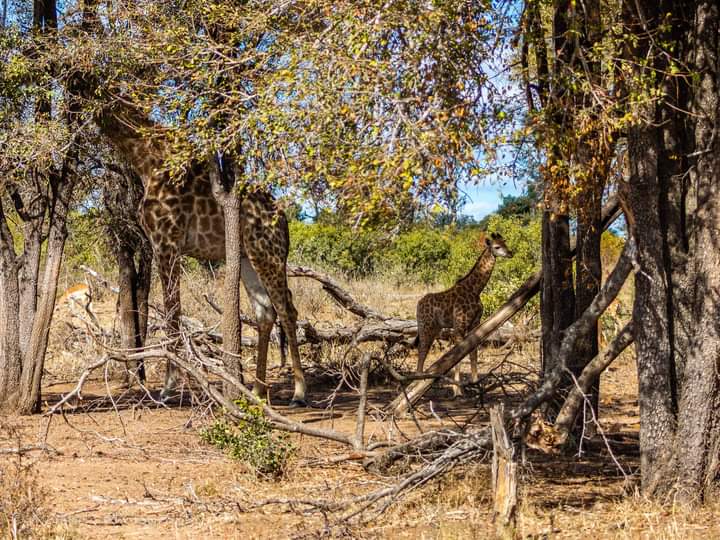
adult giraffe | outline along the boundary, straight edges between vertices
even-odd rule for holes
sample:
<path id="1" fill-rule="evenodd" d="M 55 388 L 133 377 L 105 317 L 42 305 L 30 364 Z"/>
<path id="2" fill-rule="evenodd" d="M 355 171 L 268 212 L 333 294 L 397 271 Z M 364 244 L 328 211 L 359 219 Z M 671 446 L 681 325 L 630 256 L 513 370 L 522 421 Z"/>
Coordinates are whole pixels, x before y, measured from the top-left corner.
<path id="1" fill-rule="evenodd" d="M 162 129 L 130 105 L 114 103 L 102 109 L 95 118 L 101 131 L 141 178 L 144 186 L 144 196 L 139 210 L 141 223 L 151 243 L 163 288 L 164 304 L 171 331 L 178 331 L 181 307 L 179 285 L 179 260 L 184 255 L 211 261 L 219 261 L 225 258 L 224 212 L 213 195 L 210 163 L 198 161 L 191 163 L 183 179 L 171 178 L 164 165 L 171 146 L 162 135 Z M 270 194 L 260 190 L 246 192 L 241 203 L 241 278 L 254 310 L 258 326 L 258 349 L 256 379 L 253 390 L 263 397 L 267 389 L 266 380 L 267 356 L 270 334 L 277 316 L 286 335 L 293 366 L 294 392 L 290 406 L 305 405 L 306 387 L 297 343 L 296 328 L 297 314 L 288 285 L 286 266 L 289 249 L 289 235 L 287 219 Z M 167 398 L 177 386 L 178 371 L 168 362 L 162 397 Z"/>

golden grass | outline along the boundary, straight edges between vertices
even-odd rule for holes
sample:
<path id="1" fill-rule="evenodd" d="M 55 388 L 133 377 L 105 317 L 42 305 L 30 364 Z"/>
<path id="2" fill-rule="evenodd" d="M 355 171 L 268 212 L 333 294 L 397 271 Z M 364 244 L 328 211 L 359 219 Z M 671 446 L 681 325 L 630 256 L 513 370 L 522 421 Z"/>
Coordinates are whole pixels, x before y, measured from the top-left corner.
<path id="1" fill-rule="evenodd" d="M 624 492 L 627 484 L 604 451 L 579 459 L 569 456 L 560 458 L 528 453 L 528 465 L 523 469 L 521 505 L 518 518 L 518 533 L 521 538 L 643 538 L 651 539 L 720 538 L 719 502 L 695 510 L 673 504 L 661 505 Z M 146 426 L 132 438 L 138 444 L 151 449 L 158 469 L 142 468 L 148 480 L 156 473 L 155 490 L 161 479 L 182 473 L 199 499 L 220 502 L 233 494 L 256 500 L 278 497 L 317 497 L 338 501 L 349 495 L 366 492 L 395 479 L 375 477 L 353 464 L 321 468 L 301 463 L 303 459 L 324 456 L 341 449 L 306 439 L 299 441 L 301 451 L 296 464 L 281 483 L 261 482 L 219 453 L 211 453 L 199 443 L 195 431 L 166 427 L 182 425 L 181 411 L 156 411 L 127 426 L 135 431 L 142 422 L 158 423 L 159 437 L 153 437 Z M 446 539 L 487 538 L 492 534 L 491 493 L 487 463 L 458 468 L 450 474 L 412 492 L 368 524 L 334 532 L 339 536 Z M 276 506 L 250 513 L 231 510 L 223 513 L 197 512 L 192 519 L 183 521 L 181 537 L 199 536 L 220 538 L 282 536 L 304 530 L 308 532 L 323 526 L 320 517 L 301 517 L 284 507 Z M 638 430 L 635 369 L 632 351 L 628 351 L 603 376 L 602 426 L 608 436 L 623 439 L 633 446 Z M 430 289 L 424 287 L 398 286 L 389 281 L 336 279 L 360 301 L 388 315 L 413 319 L 416 301 Z M 319 326 L 347 325 L 357 319 L 332 301 L 315 282 L 306 278 L 291 278 L 290 282 L 299 316 Z M 61 374 L 71 380 L 98 350 L 93 343 L 76 344 L 68 350 L 73 335 L 60 311 L 52 330 L 51 352 L 47 364 L 52 375 Z M 221 320 L 202 297 L 206 292 L 219 301 L 222 297 L 222 276 L 198 269 L 183 279 L 183 311 L 211 326 Z M 72 442 L 82 459 L 92 459 L 97 470 L 126 464 L 127 449 L 96 441 L 89 443 Z M 617 312 L 605 316 L 601 325 L 608 338 L 630 312 L 631 292 L 627 287 L 620 296 Z M 514 350 L 510 359 L 518 366 L 538 370 L 538 344 L 530 343 Z M 115 299 L 108 295 L 96 305 L 104 325 L 112 326 Z M 480 368 L 487 371 L 502 359 L 506 351 L 485 350 Z M 328 363 L 342 356 L 342 348 L 324 347 L 313 360 Z M 631 453 L 617 456 L 627 472 L 637 469 L 637 457 Z M 182 472 L 175 472 L 185 457 L 207 461 L 203 468 L 186 465 Z M 182 456 L 173 450 L 162 453 L 168 436 L 183 450 Z M 56 426 L 57 445 L 68 444 L 72 437 Z M 182 493 L 180 481 L 167 480 L 166 492 Z M 103 465 L 95 455 L 96 448 L 114 457 Z M 76 489 L 98 489 L 89 477 L 84 484 L 78 479 Z M 55 528 L 58 537 L 72 537 L 74 529 L 68 525 L 67 533 Z M 139 499 L 142 493 L 136 485 L 127 488 L 132 497 Z M 155 285 L 152 302 L 160 302 L 161 295 Z M 413 352 L 404 360 L 413 366 L 415 357 Z M 277 362 L 277 351 L 271 348 L 271 362 Z M 50 464 L 39 464 L 43 476 Z M 72 420 L 76 423 L 94 425 L 80 418 Z M 153 529 L 149 526 L 137 530 L 149 534 Z M 252 312 L 243 297 L 243 309 Z M 88 503 L 78 501 L 70 510 Z M 111 415 L 100 421 L 112 424 Z M 440 344 L 433 353 L 442 352 Z M 171 531 L 164 523 L 161 530 Z M 93 529 L 83 528 L 84 535 Z"/>

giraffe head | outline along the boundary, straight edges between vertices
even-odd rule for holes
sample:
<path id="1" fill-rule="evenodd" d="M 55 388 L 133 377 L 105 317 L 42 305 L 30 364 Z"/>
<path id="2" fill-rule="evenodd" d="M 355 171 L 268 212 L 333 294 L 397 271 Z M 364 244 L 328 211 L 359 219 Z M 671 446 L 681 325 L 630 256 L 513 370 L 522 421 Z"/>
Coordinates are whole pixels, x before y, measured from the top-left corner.
<path id="1" fill-rule="evenodd" d="M 500 234 L 493 232 L 488 236 L 484 236 L 484 245 L 492 252 L 493 256 L 498 257 L 513 258 L 513 253 L 507 246 L 504 239 Z"/>

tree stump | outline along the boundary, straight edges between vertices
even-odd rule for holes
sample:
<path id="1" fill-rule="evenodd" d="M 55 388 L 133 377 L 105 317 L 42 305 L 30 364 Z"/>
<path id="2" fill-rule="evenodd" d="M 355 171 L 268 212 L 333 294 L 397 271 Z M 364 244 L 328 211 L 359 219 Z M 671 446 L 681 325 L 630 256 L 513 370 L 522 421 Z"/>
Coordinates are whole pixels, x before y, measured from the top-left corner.
<path id="1" fill-rule="evenodd" d="M 497 537 L 504 539 L 514 539 L 516 535 L 517 483 L 517 463 L 515 459 L 515 450 L 507 433 L 504 420 L 504 406 L 500 404 L 492 408 L 490 413 L 493 447 L 492 478 L 494 497 L 494 505 L 493 520 L 495 524 Z"/>

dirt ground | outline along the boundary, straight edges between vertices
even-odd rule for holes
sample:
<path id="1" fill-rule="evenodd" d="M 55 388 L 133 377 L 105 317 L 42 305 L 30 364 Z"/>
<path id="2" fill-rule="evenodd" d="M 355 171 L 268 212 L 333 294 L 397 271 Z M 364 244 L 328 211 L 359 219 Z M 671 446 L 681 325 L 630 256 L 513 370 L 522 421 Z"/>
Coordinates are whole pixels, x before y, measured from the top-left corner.
<path id="1" fill-rule="evenodd" d="M 365 471 L 358 461 L 327 462 L 348 450 L 339 444 L 303 436 L 291 436 L 296 449 L 286 475 L 278 480 L 259 478 L 244 465 L 200 440 L 199 431 L 219 413 L 207 405 L 189 400 L 166 407 L 152 401 L 161 385 L 159 370 L 153 372 L 150 397 L 139 390 L 122 392 L 97 379 L 86 384 L 81 401 L 61 415 L 0 419 L 3 425 L 12 427 L 0 433 L 0 472 L 9 470 L 19 457 L 1 451 L 24 445 L 48 444 L 49 451 L 29 450 L 21 460 L 36 477 L 38 505 L 46 525 L 35 533 L 46 538 L 307 538 L 330 537 L 451 539 L 492 537 L 493 529 L 488 460 L 456 468 L 451 473 L 403 496 L 380 515 L 368 514 L 365 524 L 337 522 L 342 513 L 320 511 L 304 502 L 335 503 L 394 484 L 398 476 L 381 476 Z M 601 435 L 584 444 L 582 455 L 548 456 L 528 449 L 522 467 L 518 536 L 525 538 L 720 538 L 720 527 L 715 518 L 717 507 L 691 511 L 671 505 L 660 506 L 646 502 L 634 493 L 638 466 L 638 413 L 635 367 L 632 353 L 625 353 L 602 377 Z M 383 421 L 379 412 L 397 393 L 393 384 L 374 384 L 370 397 L 370 418 L 366 432 L 371 441 L 398 440 L 435 428 L 487 422 L 487 408 L 497 400 L 520 399 L 526 385 L 512 382 L 526 380 L 528 373 L 537 369 L 535 344 L 508 351 L 486 351 L 481 357 L 481 373 L 501 373 L 509 383 L 485 393 L 477 392 L 450 401 L 448 388 L 435 389 L 418 408 L 417 420 Z M 358 396 L 350 390 L 340 390 L 330 408 L 325 400 L 336 383 L 310 369 L 310 409 L 288 409 L 282 405 L 290 398 L 289 373 L 276 366 L 272 371 L 272 396 L 279 411 L 304 422 L 352 433 Z M 77 377 L 65 375 L 69 367 L 88 363 L 70 324 L 56 332 L 42 396 L 46 411 L 74 386 Z"/>

